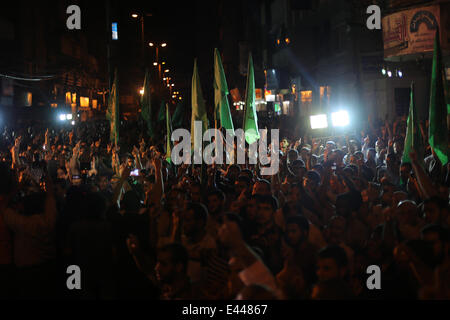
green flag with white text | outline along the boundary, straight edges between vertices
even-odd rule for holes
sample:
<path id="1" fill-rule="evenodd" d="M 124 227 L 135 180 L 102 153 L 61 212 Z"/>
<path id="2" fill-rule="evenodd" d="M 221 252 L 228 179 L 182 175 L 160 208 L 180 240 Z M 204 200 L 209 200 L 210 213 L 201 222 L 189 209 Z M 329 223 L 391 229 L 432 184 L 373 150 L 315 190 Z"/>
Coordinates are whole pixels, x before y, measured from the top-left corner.
<path id="1" fill-rule="evenodd" d="M 106 113 L 106 117 L 110 122 L 110 141 L 113 142 L 116 147 L 119 140 L 119 108 L 118 85 L 118 81 L 117 68 L 114 75 L 114 80 L 110 92 L 108 102 L 108 108 Z"/>
<path id="2" fill-rule="evenodd" d="M 252 144 L 257 141 L 258 141 L 260 137 L 258 127 L 257 115 L 255 103 L 256 99 L 255 92 L 255 82 L 254 75 L 253 62 L 251 53 L 250 52 L 248 63 L 247 81 L 246 92 L 245 106 L 244 121 L 244 125 L 245 139 L 248 144 Z"/>
<path id="3" fill-rule="evenodd" d="M 228 98 L 227 98 L 229 93 L 227 84 L 220 56 L 218 49 L 216 47 L 214 55 L 214 80 L 215 102 L 215 120 L 218 121 L 220 120 L 220 126 L 225 129 L 232 130 L 234 136 L 234 128 L 229 105 Z"/>
<path id="4" fill-rule="evenodd" d="M 429 143 L 439 159 L 442 165 L 446 165 L 448 162 L 448 137 L 447 116 L 448 112 L 445 94 L 446 86 L 446 80 L 442 60 L 442 55 L 440 45 L 439 29 L 437 29 L 435 38 L 432 70 L 431 91 L 429 111 Z"/>

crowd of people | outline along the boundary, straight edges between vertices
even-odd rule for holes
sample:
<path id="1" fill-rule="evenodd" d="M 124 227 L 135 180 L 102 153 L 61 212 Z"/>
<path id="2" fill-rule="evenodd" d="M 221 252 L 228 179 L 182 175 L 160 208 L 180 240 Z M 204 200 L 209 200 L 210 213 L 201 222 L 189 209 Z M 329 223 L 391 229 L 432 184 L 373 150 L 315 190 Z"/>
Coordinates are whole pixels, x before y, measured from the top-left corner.
<path id="1" fill-rule="evenodd" d="M 275 176 L 261 176 L 259 165 L 176 165 L 166 160 L 165 138 L 148 140 L 138 124 L 126 123 L 121 127 L 119 146 L 110 143 L 109 123 L 101 121 L 81 123 L 69 128 L 30 123 L 3 130 L 0 143 L 0 298 L 113 299 L 139 298 L 176 300 L 277 299 L 450 299 L 449 215 L 449 164 L 443 164 L 428 146 L 423 160 L 414 149 L 409 155 L 412 163 L 401 163 L 406 130 L 406 118 L 399 118 L 393 123 L 369 123 L 366 130 L 357 135 L 312 139 L 307 135 L 300 137 L 283 137 L 280 143 L 280 170 Z M 81 271 L 81 290 L 68 290 L 67 285 L 67 266 L 78 265 Z M 374 265 L 381 269 L 381 289 L 369 290 L 367 268 Z M 422 133 L 426 144 L 426 123 Z"/>

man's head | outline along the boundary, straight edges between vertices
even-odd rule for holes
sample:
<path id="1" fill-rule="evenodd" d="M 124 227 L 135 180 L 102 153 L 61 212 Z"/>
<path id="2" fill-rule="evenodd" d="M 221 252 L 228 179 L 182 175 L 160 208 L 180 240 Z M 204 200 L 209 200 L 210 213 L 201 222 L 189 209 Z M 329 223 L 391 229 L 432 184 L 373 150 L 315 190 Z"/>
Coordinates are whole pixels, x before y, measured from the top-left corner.
<path id="1" fill-rule="evenodd" d="M 389 168 L 394 168 L 397 164 L 397 157 L 395 153 L 391 153 L 386 156 L 386 166 Z"/>
<path id="2" fill-rule="evenodd" d="M 331 217 L 329 225 L 329 242 L 335 244 L 337 244 L 343 241 L 345 241 L 346 235 L 346 229 L 347 223 L 344 217 L 336 215 L 332 217 Z"/>
<path id="3" fill-rule="evenodd" d="M 135 165 L 133 156 L 129 155 L 127 155 L 127 166 L 131 168 L 134 168 Z"/>
<path id="4" fill-rule="evenodd" d="M 174 243 L 163 247 L 158 250 L 157 258 L 157 262 L 155 268 L 156 276 L 159 282 L 163 284 L 173 284 L 179 279 L 181 279 L 186 276 L 187 271 L 188 259 L 188 253 L 185 247 L 180 244 Z"/>
<path id="5" fill-rule="evenodd" d="M 66 179 L 67 175 L 67 171 L 65 167 L 62 166 L 57 169 L 57 179 Z"/>
<path id="6" fill-rule="evenodd" d="M 271 186 L 269 181 L 260 179 L 256 182 L 253 187 L 253 191 L 252 194 L 255 195 L 271 196 Z"/>
<path id="7" fill-rule="evenodd" d="M 240 172 L 240 176 L 247 176 L 250 180 L 251 181 L 252 181 L 254 177 L 253 172 L 249 169 L 244 169 Z"/>
<path id="8" fill-rule="evenodd" d="M 423 217 L 427 223 L 432 224 L 439 224 L 444 217 L 443 217 L 448 209 L 448 205 L 445 201 L 438 197 L 432 197 L 423 201 L 422 210 Z"/>
<path id="9" fill-rule="evenodd" d="M 107 175 L 99 175 L 98 178 L 98 186 L 100 190 L 100 191 L 104 191 L 108 189 L 109 185 L 109 180 Z"/>
<path id="10" fill-rule="evenodd" d="M 298 151 L 294 149 L 292 149 L 288 151 L 287 157 L 288 163 L 291 163 L 298 159 Z"/>
<path id="11" fill-rule="evenodd" d="M 286 222 L 286 241 L 289 246 L 295 248 L 302 243 L 308 239 L 309 229 L 309 221 L 304 217 L 299 215 L 297 216 L 293 216 L 288 218 Z"/>
<path id="12" fill-rule="evenodd" d="M 431 224 L 424 227 L 421 231 L 421 239 L 425 241 L 432 249 L 434 258 L 434 263 L 439 264 L 443 262 L 445 255 L 445 251 L 448 251 L 449 241 L 449 234 L 448 230 L 441 226 L 436 224 Z"/>
<path id="13" fill-rule="evenodd" d="M 199 203 L 190 203 L 184 213 L 183 220 L 183 230 L 184 234 L 188 237 L 193 237 L 199 234 L 203 230 L 204 230 L 207 222 L 208 216 L 208 212 L 206 208 L 203 204 Z"/>
<path id="14" fill-rule="evenodd" d="M 302 180 L 304 175 L 306 172 L 306 167 L 304 161 L 300 159 L 298 159 L 291 163 L 291 170 L 297 179 L 301 181 Z"/>
<path id="15" fill-rule="evenodd" d="M 230 165 L 228 168 L 226 175 L 226 178 L 232 182 L 234 182 L 237 178 L 239 175 L 241 170 L 239 166 L 237 165 Z"/>
<path id="16" fill-rule="evenodd" d="M 225 199 L 225 194 L 221 191 L 216 189 L 208 193 L 207 201 L 208 211 L 211 215 L 215 215 L 220 214 L 221 210 L 222 211 Z"/>
<path id="17" fill-rule="evenodd" d="M 410 200 L 405 200 L 400 202 L 397 206 L 396 211 L 397 220 L 398 220 L 400 225 L 415 225 L 416 222 L 418 218 L 418 208 L 415 202 Z"/>
<path id="18" fill-rule="evenodd" d="M 370 148 L 369 150 L 368 148 L 367 156 L 367 160 L 370 161 L 375 161 L 376 155 L 376 150 L 374 148 Z"/>
<path id="19" fill-rule="evenodd" d="M 269 224 L 273 222 L 274 216 L 275 211 L 278 209 L 278 205 L 277 201 L 273 196 L 261 195 L 260 195 L 255 196 L 255 197 L 257 204 L 257 208 L 258 208 L 256 220 L 257 224 L 264 226 Z"/>
<path id="20" fill-rule="evenodd" d="M 251 185 L 251 181 L 249 177 L 245 175 L 240 175 L 235 182 L 235 190 L 237 195 L 239 195 L 245 190 L 249 190 Z"/>
<path id="21" fill-rule="evenodd" d="M 306 190 L 312 193 L 314 193 L 317 189 L 320 183 L 320 174 L 315 171 L 308 171 L 306 174 L 305 179 L 304 177 L 303 185 L 305 189 Z"/>
<path id="22" fill-rule="evenodd" d="M 383 140 L 379 139 L 378 139 L 375 144 L 375 149 L 377 154 L 380 154 L 383 149 L 385 148 L 385 144 Z"/>
<path id="23" fill-rule="evenodd" d="M 201 202 L 201 184 L 197 182 L 195 182 L 191 184 L 190 189 L 190 193 L 191 201 L 194 202 Z"/>
<path id="24" fill-rule="evenodd" d="M 343 279 L 345 276 L 347 271 L 348 259 L 345 251 L 342 247 L 335 245 L 324 247 L 318 254 L 317 267 L 317 274 L 319 281 L 325 281 L 335 279 Z"/>

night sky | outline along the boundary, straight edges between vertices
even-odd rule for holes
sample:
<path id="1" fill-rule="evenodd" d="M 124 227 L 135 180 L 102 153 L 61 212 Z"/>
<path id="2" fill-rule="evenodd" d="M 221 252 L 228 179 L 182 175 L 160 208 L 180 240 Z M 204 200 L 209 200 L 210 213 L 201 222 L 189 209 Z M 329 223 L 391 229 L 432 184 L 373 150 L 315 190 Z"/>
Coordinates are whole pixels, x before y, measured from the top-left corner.
<path id="1" fill-rule="evenodd" d="M 140 26 L 139 21 L 131 18 L 131 12 L 143 12 L 153 14 L 145 17 L 145 43 L 152 42 L 159 43 L 166 42 L 168 47 L 160 49 L 160 61 L 165 61 L 177 88 L 184 87 L 184 91 L 189 88 L 194 58 L 197 57 L 203 86 L 207 89 L 206 84 L 212 81 L 213 61 L 213 49 L 217 45 L 219 36 L 217 26 L 216 1 L 150 1 L 146 2 L 138 1 L 113 1 L 112 4 L 114 13 L 112 18 L 119 21 L 119 42 L 120 67 L 130 71 L 134 69 L 143 76 L 144 71 L 135 66 L 139 65 L 141 45 Z M 146 46 L 147 62 L 151 67 L 155 52 L 153 48 Z M 129 81 L 133 81 L 130 77 Z"/>

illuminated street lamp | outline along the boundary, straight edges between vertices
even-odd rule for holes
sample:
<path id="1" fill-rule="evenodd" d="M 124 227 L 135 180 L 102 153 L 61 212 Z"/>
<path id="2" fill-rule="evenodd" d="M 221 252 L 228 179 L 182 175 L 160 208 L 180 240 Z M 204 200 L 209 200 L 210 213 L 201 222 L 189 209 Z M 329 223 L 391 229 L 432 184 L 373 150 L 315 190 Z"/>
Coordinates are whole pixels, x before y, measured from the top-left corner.
<path id="1" fill-rule="evenodd" d="M 167 48 L 167 43 L 164 42 L 158 45 L 158 44 L 151 42 L 149 42 L 149 46 L 151 47 L 155 47 L 156 53 L 156 62 L 154 63 L 154 67 L 155 66 L 159 65 L 158 70 L 159 79 L 161 79 L 161 64 L 159 64 L 159 47 L 165 48 L 166 46 Z M 165 63 L 166 62 L 162 63 L 165 64 Z"/>
<path id="2" fill-rule="evenodd" d="M 132 18 L 137 20 L 139 19 L 141 27 L 141 38 L 142 44 L 141 53 L 143 64 L 145 60 L 144 47 L 145 49 L 145 40 L 144 29 L 145 31 L 144 24 L 144 18 L 147 16 L 152 16 L 152 14 L 144 13 L 139 13 L 133 12 L 131 15 Z"/>

